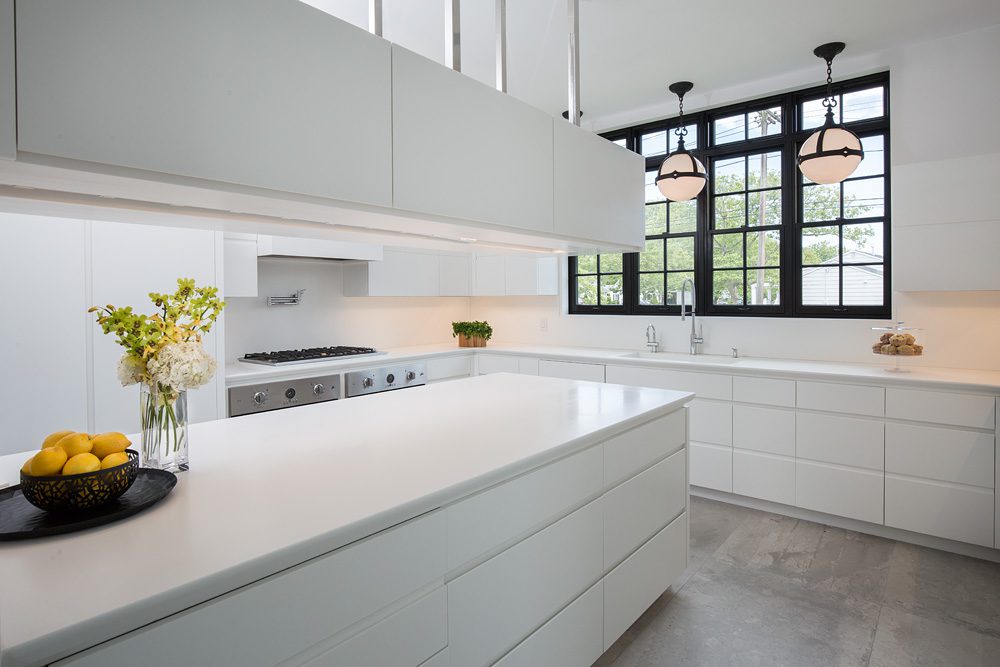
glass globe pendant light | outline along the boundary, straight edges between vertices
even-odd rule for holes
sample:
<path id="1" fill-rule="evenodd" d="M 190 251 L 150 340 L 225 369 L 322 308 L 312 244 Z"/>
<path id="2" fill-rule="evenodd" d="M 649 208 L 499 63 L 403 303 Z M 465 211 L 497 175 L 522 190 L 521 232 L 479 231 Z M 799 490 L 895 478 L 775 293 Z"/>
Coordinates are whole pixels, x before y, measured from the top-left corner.
<path id="1" fill-rule="evenodd" d="M 683 97 L 694 87 L 691 82 L 684 81 L 671 84 L 668 89 L 679 97 L 679 127 L 674 131 L 678 138 L 678 146 L 676 151 L 666 157 L 662 162 L 655 182 L 660 192 L 670 201 L 679 202 L 691 200 L 701 192 L 707 181 L 706 170 L 703 164 L 686 150 L 683 139 L 687 133 L 683 117 Z"/>
<path id="2" fill-rule="evenodd" d="M 844 50 L 845 46 L 844 42 L 833 42 L 817 47 L 814 51 L 815 55 L 825 60 L 827 64 L 827 91 L 822 103 L 826 110 L 825 124 L 810 136 L 802 146 L 798 158 L 799 168 L 808 179 L 818 184 L 832 184 L 841 182 L 855 171 L 863 158 L 862 144 L 858 136 L 841 125 L 835 124 L 833 110 L 838 104 L 832 92 L 832 59 Z"/>

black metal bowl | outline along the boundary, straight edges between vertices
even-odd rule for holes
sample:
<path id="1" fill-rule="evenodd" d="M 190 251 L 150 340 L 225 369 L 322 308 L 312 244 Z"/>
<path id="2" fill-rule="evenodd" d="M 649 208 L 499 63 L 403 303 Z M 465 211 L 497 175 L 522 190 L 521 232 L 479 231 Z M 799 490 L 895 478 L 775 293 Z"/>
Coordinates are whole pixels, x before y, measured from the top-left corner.
<path id="1" fill-rule="evenodd" d="M 135 481 L 139 470 L 139 454 L 135 450 L 127 449 L 128 461 L 118 466 L 91 472 L 72 475 L 34 476 L 21 472 L 20 478 L 22 494 L 31 504 L 43 510 L 54 512 L 79 512 L 103 506 L 117 499 L 129 489 Z"/>

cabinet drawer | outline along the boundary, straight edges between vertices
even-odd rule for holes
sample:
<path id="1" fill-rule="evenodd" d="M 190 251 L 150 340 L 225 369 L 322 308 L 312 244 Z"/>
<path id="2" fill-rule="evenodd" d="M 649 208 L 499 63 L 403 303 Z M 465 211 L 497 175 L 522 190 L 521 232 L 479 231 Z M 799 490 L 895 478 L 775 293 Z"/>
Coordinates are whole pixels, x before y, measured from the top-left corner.
<path id="1" fill-rule="evenodd" d="M 796 458 L 878 470 L 884 469 L 884 434 L 885 424 L 879 421 L 800 412 L 796 417 Z"/>
<path id="2" fill-rule="evenodd" d="M 796 393 L 795 380 L 733 376 L 733 400 L 737 401 L 786 407 L 795 407 L 796 399 Z"/>
<path id="3" fill-rule="evenodd" d="M 828 464 L 796 461 L 796 488 L 795 502 L 798 507 L 877 524 L 883 524 L 884 473 Z"/>
<path id="4" fill-rule="evenodd" d="M 432 382 L 446 379 L 471 376 L 472 370 L 472 355 L 463 355 L 465 356 L 443 357 L 439 357 L 428 359 L 426 363 L 428 381 Z"/>
<path id="5" fill-rule="evenodd" d="M 721 400 L 732 400 L 732 376 L 709 373 L 615 366 L 607 366 L 607 382 L 611 383 L 686 391 L 694 393 L 700 398 L 709 398 Z"/>
<path id="6" fill-rule="evenodd" d="M 447 646 L 447 613 L 445 589 L 442 587 L 304 664 L 303 667 L 349 667 L 366 664 L 384 667 L 411 667 L 419 665 Z"/>
<path id="7" fill-rule="evenodd" d="M 690 436 L 692 440 L 721 445 L 731 445 L 733 441 L 733 407 L 731 403 L 694 399 L 689 406 L 690 424 Z"/>
<path id="8" fill-rule="evenodd" d="M 733 410 L 733 445 L 740 448 L 789 456 L 795 456 L 795 411 L 739 405 L 734 405 Z"/>
<path id="9" fill-rule="evenodd" d="M 924 478 L 994 488 L 994 435 L 943 428 L 890 423 L 886 425 L 885 467 L 888 472 Z"/>
<path id="10" fill-rule="evenodd" d="M 795 500 L 795 462 L 793 458 L 734 449 L 733 454 L 733 493 L 789 505 L 793 505 Z"/>
<path id="11" fill-rule="evenodd" d="M 603 581 L 599 581 L 500 660 L 495 667 L 576 667 L 593 664 L 603 654 Z"/>
<path id="12" fill-rule="evenodd" d="M 885 482 L 885 525 L 949 539 L 991 547 L 994 543 L 994 495 L 992 490 L 956 485 L 950 483 L 899 477 L 887 472 Z"/>
<path id="13" fill-rule="evenodd" d="M 447 525 L 443 512 L 435 512 L 275 575 L 107 643 L 62 663 L 73 667 L 117 665 L 170 666 L 189 664 L 191 656 L 197 656 L 200 664 L 227 665 L 274 664 L 293 656 L 445 575 Z"/>
<path id="14" fill-rule="evenodd" d="M 449 648 L 452 664 L 467 667 L 492 664 L 568 603 L 598 580 L 603 570 L 603 529 L 601 501 L 597 500 L 489 560 L 448 584 Z"/>
<path id="15" fill-rule="evenodd" d="M 450 667 L 451 664 L 449 652 L 447 648 L 444 649 L 426 661 L 420 664 L 419 667 Z"/>
<path id="16" fill-rule="evenodd" d="M 541 360 L 538 366 L 538 374 L 542 376 L 599 382 L 605 382 L 605 367 L 601 364 Z"/>
<path id="17" fill-rule="evenodd" d="M 987 429 L 995 429 L 995 399 L 991 396 L 987 396 L 889 388 L 886 394 L 886 416 L 901 419 Z"/>
<path id="18" fill-rule="evenodd" d="M 687 467 L 685 454 L 682 450 L 609 491 L 604 498 L 604 568 L 608 569 L 621 561 L 685 509 L 687 495 Z"/>
<path id="19" fill-rule="evenodd" d="M 688 552 L 688 514 L 684 513 L 662 530 L 606 576 L 604 580 L 604 650 L 610 647 L 659 596 L 677 580 L 687 566 Z"/>
<path id="20" fill-rule="evenodd" d="M 603 449 L 596 446 L 492 488 L 457 503 L 444 510 L 448 520 L 448 568 L 455 568 L 525 533 L 534 527 L 543 525 L 600 493 L 603 487 Z"/>
<path id="21" fill-rule="evenodd" d="M 502 372 L 515 373 L 519 373 L 519 358 L 514 356 L 491 354 L 478 354 L 478 371 L 479 375 Z"/>
<path id="22" fill-rule="evenodd" d="M 540 363 L 539 359 L 531 357 L 520 357 L 518 360 L 518 373 L 529 375 L 539 375 L 539 367 Z"/>
<path id="23" fill-rule="evenodd" d="M 701 443 L 692 441 L 689 446 L 690 456 L 690 484 L 706 488 L 732 493 L 732 459 L 733 451 L 732 447 Z"/>
<path id="24" fill-rule="evenodd" d="M 681 409 L 676 412 L 625 432 L 604 443 L 604 482 L 606 488 L 632 476 L 659 460 L 683 447 L 687 437 L 687 409 Z"/>
<path id="25" fill-rule="evenodd" d="M 796 406 L 801 408 L 832 412 L 840 412 L 870 416 L 883 416 L 885 403 L 885 388 L 871 386 L 799 381 L 796 388 L 797 395 Z"/>

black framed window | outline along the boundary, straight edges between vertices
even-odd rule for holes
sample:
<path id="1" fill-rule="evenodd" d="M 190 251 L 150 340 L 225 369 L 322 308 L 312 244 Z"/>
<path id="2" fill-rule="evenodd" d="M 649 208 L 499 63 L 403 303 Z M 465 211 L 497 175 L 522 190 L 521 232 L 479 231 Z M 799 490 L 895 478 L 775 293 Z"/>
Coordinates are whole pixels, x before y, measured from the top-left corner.
<path id="1" fill-rule="evenodd" d="M 861 137 L 866 156 L 854 174 L 842 183 L 827 186 L 808 183 L 796 166 L 798 148 L 823 121 L 825 88 L 819 87 L 687 115 L 685 145 L 706 165 L 709 183 L 697 199 L 687 202 L 666 202 L 653 182 L 663 157 L 677 148 L 674 118 L 612 132 L 603 136 L 646 157 L 645 246 L 640 253 L 570 258 L 570 313 L 663 314 L 679 312 L 683 286 L 689 278 L 695 286 L 695 308 L 704 315 L 888 318 L 891 314 L 889 274 L 890 256 L 888 74 L 884 73 L 835 84 L 836 117 Z"/>

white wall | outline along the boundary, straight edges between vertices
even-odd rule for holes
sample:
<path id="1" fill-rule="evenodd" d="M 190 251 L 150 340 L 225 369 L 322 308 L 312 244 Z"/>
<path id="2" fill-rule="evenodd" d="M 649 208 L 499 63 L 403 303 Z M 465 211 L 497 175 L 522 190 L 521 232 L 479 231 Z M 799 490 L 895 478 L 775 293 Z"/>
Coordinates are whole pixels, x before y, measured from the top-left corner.
<path id="1" fill-rule="evenodd" d="M 391 297 L 343 297 L 343 265 L 338 262 L 302 259 L 268 258 L 258 262 L 258 298 L 228 298 L 226 309 L 226 359 L 231 362 L 246 353 L 317 346 L 352 345 L 383 348 L 451 342 L 451 321 L 469 318 L 470 302 L 468 297 L 395 298 Z M 291 294 L 302 288 L 306 290 L 301 305 L 286 307 L 266 307 L 265 297 Z"/>

